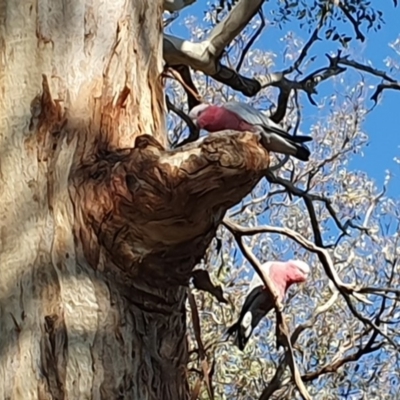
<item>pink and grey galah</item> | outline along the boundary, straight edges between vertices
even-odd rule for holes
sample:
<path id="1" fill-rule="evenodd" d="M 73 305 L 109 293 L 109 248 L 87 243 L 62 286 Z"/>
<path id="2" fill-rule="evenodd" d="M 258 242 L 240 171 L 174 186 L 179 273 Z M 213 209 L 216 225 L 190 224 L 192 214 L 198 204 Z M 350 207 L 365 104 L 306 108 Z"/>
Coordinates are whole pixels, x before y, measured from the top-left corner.
<path id="1" fill-rule="evenodd" d="M 234 335 L 234 343 L 238 346 L 240 350 L 244 349 L 254 329 L 263 317 L 267 315 L 274 306 L 274 302 L 263 282 L 257 273 L 255 273 L 249 287 L 248 293 L 240 313 L 238 321 L 231 326 L 227 331 L 228 336 Z M 274 261 L 264 263 L 261 267 L 264 274 L 268 275 L 271 280 L 278 295 L 279 300 L 282 302 L 287 291 L 292 284 L 306 281 L 310 272 L 310 268 L 308 264 L 299 260 L 290 260 L 286 262 Z"/>
<path id="2" fill-rule="evenodd" d="M 198 127 L 211 133 L 224 130 L 248 131 L 261 133 L 262 140 L 261 143 L 267 150 L 293 156 L 303 161 L 308 161 L 310 154 L 309 149 L 303 144 L 313 139 L 308 136 L 292 136 L 284 130 L 277 124 L 260 111 L 248 104 L 234 101 L 230 101 L 219 106 L 207 104 L 201 104 L 196 106 L 190 111 L 189 116 Z"/>

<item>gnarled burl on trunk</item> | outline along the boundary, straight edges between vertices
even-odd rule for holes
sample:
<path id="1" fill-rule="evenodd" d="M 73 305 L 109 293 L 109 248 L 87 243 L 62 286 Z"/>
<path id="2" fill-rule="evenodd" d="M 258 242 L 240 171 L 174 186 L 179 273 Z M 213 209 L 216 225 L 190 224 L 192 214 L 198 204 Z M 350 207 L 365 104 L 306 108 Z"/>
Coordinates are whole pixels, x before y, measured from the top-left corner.
<path id="1" fill-rule="evenodd" d="M 111 292 L 122 300 L 127 308 L 132 310 L 131 321 L 135 326 L 135 343 L 131 344 L 133 352 L 144 352 L 164 387 L 159 389 L 158 395 L 165 399 L 186 399 L 186 394 L 178 393 L 168 396 L 165 392 L 184 387 L 187 358 L 185 312 L 185 290 L 193 269 L 202 257 L 227 209 L 241 200 L 255 185 L 268 167 L 269 159 L 268 152 L 259 144 L 260 136 L 253 133 L 222 131 L 173 151 L 165 150 L 156 139 L 149 135 L 142 135 L 136 138 L 135 147 L 97 156 L 97 160 L 72 171 L 72 195 L 77 213 L 76 235 L 84 246 L 83 251 L 88 262 L 96 269 L 99 264 Z M 140 371 L 150 378 L 150 372 L 143 364 Z M 148 398 L 156 398 L 155 394 Z"/>

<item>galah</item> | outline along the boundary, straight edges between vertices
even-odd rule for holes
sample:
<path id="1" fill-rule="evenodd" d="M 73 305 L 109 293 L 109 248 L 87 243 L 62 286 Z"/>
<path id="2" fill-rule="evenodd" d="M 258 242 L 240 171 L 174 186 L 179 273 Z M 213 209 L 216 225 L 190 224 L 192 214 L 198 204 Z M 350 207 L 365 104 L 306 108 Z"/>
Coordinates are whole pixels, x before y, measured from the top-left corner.
<path id="1" fill-rule="evenodd" d="M 268 314 L 270 310 L 274 308 L 274 302 L 259 275 L 255 273 L 249 287 L 248 293 L 241 311 L 238 321 L 231 326 L 227 331 L 228 336 L 235 335 L 234 342 L 241 350 L 243 350 L 253 331 L 263 317 Z M 292 284 L 306 281 L 310 270 L 309 264 L 299 260 L 290 260 L 286 262 L 274 261 L 265 263 L 261 266 L 263 274 L 267 274 L 273 283 L 278 296 L 279 300 L 283 301 L 286 292 Z"/>
<path id="2" fill-rule="evenodd" d="M 198 127 L 212 133 L 223 130 L 251 131 L 261 133 L 263 146 L 268 150 L 279 153 L 291 155 L 303 161 L 308 161 L 310 155 L 310 151 L 303 143 L 313 139 L 307 136 L 292 136 L 284 130 L 277 124 L 260 111 L 250 105 L 243 103 L 234 101 L 230 101 L 219 106 L 207 104 L 201 104 L 196 106 L 190 111 L 189 116 Z"/>

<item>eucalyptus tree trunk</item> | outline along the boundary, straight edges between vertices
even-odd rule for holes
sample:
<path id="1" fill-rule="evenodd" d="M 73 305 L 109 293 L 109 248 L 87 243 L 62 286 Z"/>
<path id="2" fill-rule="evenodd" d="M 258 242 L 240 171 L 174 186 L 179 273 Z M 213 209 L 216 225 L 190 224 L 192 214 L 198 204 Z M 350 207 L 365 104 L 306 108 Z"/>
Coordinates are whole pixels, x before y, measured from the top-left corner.
<path id="1" fill-rule="evenodd" d="M 25 1 L 3 0 L 0 9 L 0 399 L 129 399 L 180 400 L 190 397 L 186 376 L 187 353 L 185 310 L 186 290 L 193 268 L 203 255 L 226 209 L 234 204 L 252 188 L 268 165 L 268 156 L 254 134 L 229 132 L 171 151 L 166 149 L 162 71 L 162 0 L 125 0 Z"/>

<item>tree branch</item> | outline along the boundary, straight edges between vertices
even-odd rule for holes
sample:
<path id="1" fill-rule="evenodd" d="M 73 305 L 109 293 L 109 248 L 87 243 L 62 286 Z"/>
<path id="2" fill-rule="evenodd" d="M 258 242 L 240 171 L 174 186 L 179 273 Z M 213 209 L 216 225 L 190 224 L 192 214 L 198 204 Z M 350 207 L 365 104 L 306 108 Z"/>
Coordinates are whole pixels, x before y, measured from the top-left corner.
<path id="1" fill-rule="evenodd" d="M 292 66 L 285 70 L 283 72 L 284 75 L 289 74 L 295 71 L 301 72 L 299 70 L 300 66 L 303 62 L 313 44 L 318 40 L 319 40 L 318 34 L 322 27 L 323 27 L 325 18 L 326 16 L 326 8 L 321 14 L 317 27 L 316 27 L 308 40 L 301 51 L 298 58 L 296 60 Z"/>
<path id="2" fill-rule="evenodd" d="M 233 8 L 224 20 L 215 26 L 207 39 L 199 43 L 194 43 L 168 34 L 164 34 L 163 48 L 164 58 L 168 65 L 172 66 L 179 65 L 187 65 L 196 70 L 201 71 L 220 82 L 225 84 L 241 92 L 247 96 L 253 96 L 262 88 L 257 80 L 246 78 L 229 68 L 220 64 L 219 60 L 225 48 L 247 25 L 260 8 L 264 0 L 240 0 Z"/>
<path id="3" fill-rule="evenodd" d="M 359 22 L 355 20 L 351 13 L 343 2 L 344 1 L 339 1 L 338 3 L 338 7 L 340 8 L 343 13 L 351 23 L 356 34 L 356 38 L 360 40 L 363 42 L 365 41 L 365 37 L 359 28 Z"/>
<path id="4" fill-rule="evenodd" d="M 390 82 L 396 82 L 396 80 L 392 78 L 383 71 L 377 69 L 367 65 L 365 65 L 356 61 L 349 59 L 349 56 L 347 56 L 341 57 L 341 52 L 339 52 L 337 56 L 335 58 L 337 63 L 339 64 L 346 65 L 359 70 L 362 71 L 366 72 L 370 74 L 381 78 Z"/>
<path id="5" fill-rule="evenodd" d="M 376 104 L 380 95 L 385 89 L 400 90 L 400 82 L 387 82 L 389 83 L 384 83 L 378 84 L 378 85 L 374 93 L 371 97 L 371 101 L 372 99 Z"/>
<path id="6" fill-rule="evenodd" d="M 186 141 L 187 143 L 192 142 L 198 139 L 200 134 L 199 130 L 193 122 L 188 115 L 185 114 L 182 110 L 178 108 L 169 100 L 169 96 L 166 96 L 166 102 L 168 110 L 172 111 L 180 117 L 187 125 L 189 129 L 189 134 L 188 138 L 183 142 L 182 142 L 181 146 L 185 144 L 184 142 Z M 172 148 L 177 147 L 177 142 L 179 138 L 174 142 L 176 143 L 172 143 Z"/>
<path id="7" fill-rule="evenodd" d="M 196 2 L 198 0 L 164 0 L 163 7 L 165 11 L 174 12 L 175 12 L 179 11 L 188 6 Z"/>
<path id="8" fill-rule="evenodd" d="M 239 72 L 242 65 L 249 50 L 256 40 L 260 35 L 265 27 L 265 19 L 261 8 L 258 12 L 258 13 L 260 17 L 261 21 L 260 25 L 254 34 L 250 39 L 244 48 L 242 52 L 236 67 L 236 71 Z"/>
<path id="9" fill-rule="evenodd" d="M 194 69 L 202 72 L 216 80 L 242 93 L 247 96 L 254 96 L 261 89 L 261 85 L 257 80 L 244 77 L 228 67 L 221 65 L 209 51 L 208 46 L 208 42 L 194 43 L 168 34 L 164 34 L 163 48 L 164 54 L 164 58 L 168 65 L 174 67 L 177 65 L 187 65 Z"/>
<path id="10" fill-rule="evenodd" d="M 302 379 L 305 381 L 311 381 L 319 377 L 320 375 L 328 373 L 336 372 L 339 368 L 345 364 L 359 360 L 362 356 L 367 354 L 379 350 L 383 346 L 383 342 L 382 342 L 375 346 L 371 346 L 374 340 L 370 340 L 366 346 L 351 354 L 342 358 L 340 358 L 333 362 L 325 365 L 321 369 L 302 375 Z M 370 337 L 375 339 L 374 334 Z"/>
<path id="11" fill-rule="evenodd" d="M 354 60 L 349 59 L 349 56 L 341 57 L 341 51 L 335 58 L 336 63 L 348 66 L 361 71 L 366 72 L 374 76 L 382 78 L 385 82 L 380 83 L 377 87 L 370 99 L 377 103 L 380 94 L 386 89 L 400 90 L 400 83 L 395 79 L 391 77 L 385 72 L 378 69 L 358 62 Z"/>
<path id="12" fill-rule="evenodd" d="M 194 85 L 189 67 L 185 65 L 180 65 L 173 68 L 178 72 L 181 77 L 184 84 L 183 86 L 188 98 L 188 106 L 189 110 L 190 110 L 197 105 L 201 103 L 201 96 L 198 91 L 197 87 Z"/>
<path id="13" fill-rule="evenodd" d="M 217 61 L 220 58 L 224 50 L 232 41 L 248 24 L 260 8 L 265 0 L 240 0 L 235 5 L 226 17 L 226 18 L 216 25 L 211 32 L 207 40 L 208 44 L 208 50 Z"/>
<path id="14" fill-rule="evenodd" d="M 196 341 L 198 345 L 198 349 L 200 361 L 203 377 L 206 383 L 207 390 L 210 400 L 214 400 L 214 393 L 212 383 L 211 375 L 210 373 L 212 369 L 209 365 L 207 359 L 206 353 L 204 347 L 201 337 L 201 333 L 200 320 L 195 300 L 193 295 L 190 289 L 187 289 L 187 293 L 191 310 L 192 315 L 192 319 L 195 337 Z"/>

